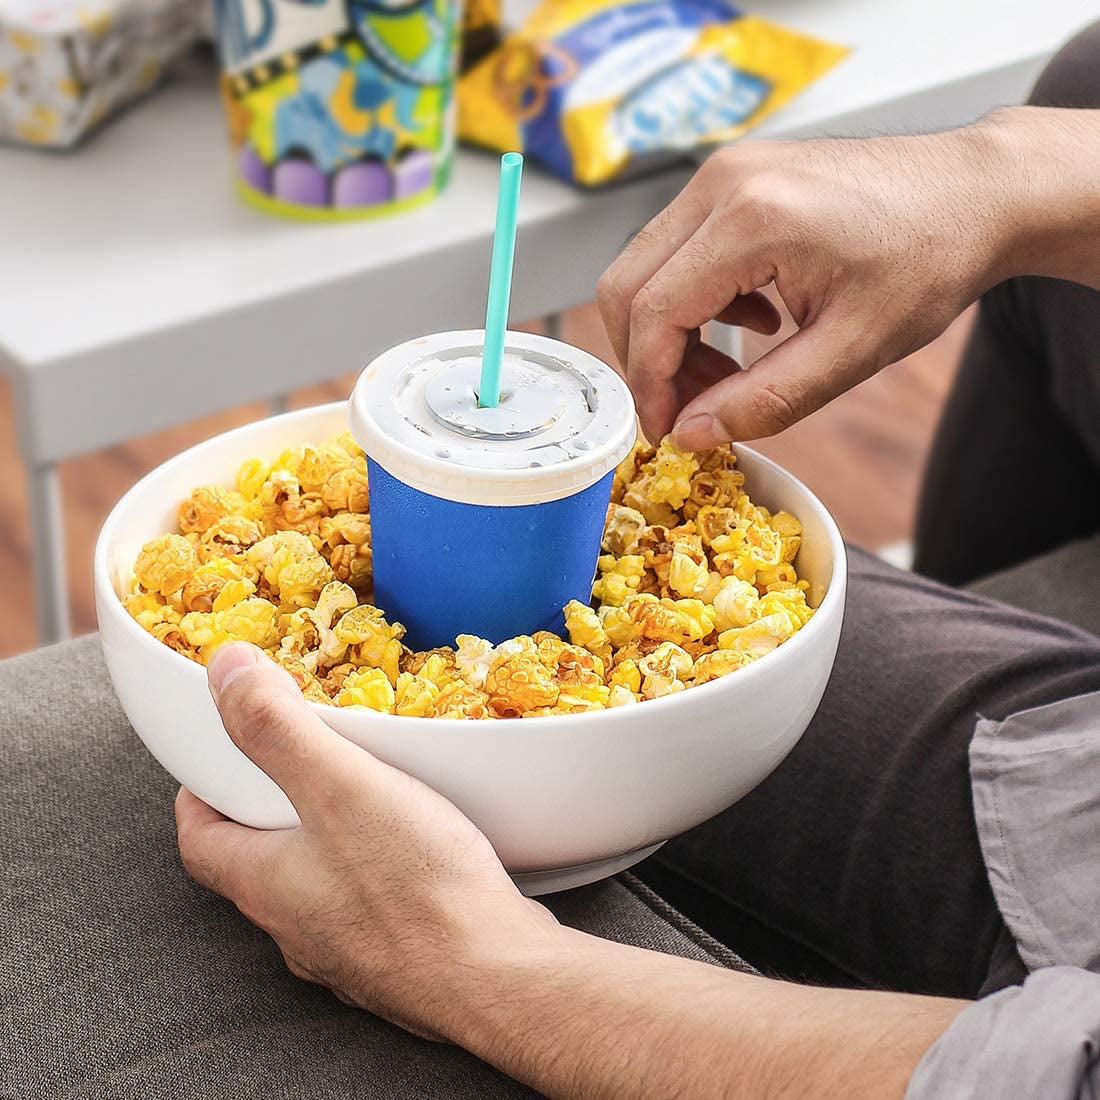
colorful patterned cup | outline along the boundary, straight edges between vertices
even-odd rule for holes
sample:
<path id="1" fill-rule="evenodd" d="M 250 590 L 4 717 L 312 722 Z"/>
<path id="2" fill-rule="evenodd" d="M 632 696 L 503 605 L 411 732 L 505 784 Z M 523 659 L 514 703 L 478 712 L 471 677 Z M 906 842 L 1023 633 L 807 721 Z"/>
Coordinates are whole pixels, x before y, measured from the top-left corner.
<path id="1" fill-rule="evenodd" d="M 376 604 L 392 619 L 406 624 L 409 644 L 421 649 L 452 644 L 459 633 L 475 634 L 495 642 L 540 630 L 563 631 L 562 607 L 571 599 L 589 601 L 614 469 L 631 448 L 637 432 L 634 405 L 626 384 L 610 367 L 585 352 L 542 336 L 509 331 L 505 351 L 500 405 L 479 409 L 476 396 L 485 332 L 474 330 L 433 335 L 402 344 L 374 360 L 361 375 L 348 407 L 352 431 L 368 456 Z"/>
<path id="2" fill-rule="evenodd" d="M 395 211 L 424 202 L 443 188 L 449 175 L 454 142 L 453 97 L 456 57 L 456 4 L 451 0 L 215 0 L 218 41 L 223 70 L 222 85 L 239 191 L 249 202 L 275 213 L 321 220 L 357 218 Z"/>

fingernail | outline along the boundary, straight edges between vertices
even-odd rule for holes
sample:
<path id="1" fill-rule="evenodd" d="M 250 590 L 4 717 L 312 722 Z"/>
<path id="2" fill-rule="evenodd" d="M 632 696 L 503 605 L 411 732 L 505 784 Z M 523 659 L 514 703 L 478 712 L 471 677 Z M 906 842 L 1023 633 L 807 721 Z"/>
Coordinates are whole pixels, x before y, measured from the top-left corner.
<path id="1" fill-rule="evenodd" d="M 708 413 L 704 413 L 691 416 L 673 427 L 673 441 L 676 447 L 683 451 L 699 451 L 712 448 L 726 442 L 716 417 Z"/>
<path id="2" fill-rule="evenodd" d="M 208 680 L 215 699 L 240 675 L 257 664 L 258 650 L 253 646 L 244 642 L 222 644 L 212 655 L 208 668 Z"/>

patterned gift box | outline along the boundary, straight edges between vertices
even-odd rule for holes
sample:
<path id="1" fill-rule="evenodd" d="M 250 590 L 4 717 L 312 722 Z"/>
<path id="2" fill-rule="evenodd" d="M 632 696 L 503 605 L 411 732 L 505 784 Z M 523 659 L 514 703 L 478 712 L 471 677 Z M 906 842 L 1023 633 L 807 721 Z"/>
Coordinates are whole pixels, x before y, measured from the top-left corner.
<path id="1" fill-rule="evenodd" d="M 70 147 L 116 109 L 150 89 L 170 62 L 194 41 L 200 26 L 202 0 L 0 0 L 0 139 L 56 148 Z"/>

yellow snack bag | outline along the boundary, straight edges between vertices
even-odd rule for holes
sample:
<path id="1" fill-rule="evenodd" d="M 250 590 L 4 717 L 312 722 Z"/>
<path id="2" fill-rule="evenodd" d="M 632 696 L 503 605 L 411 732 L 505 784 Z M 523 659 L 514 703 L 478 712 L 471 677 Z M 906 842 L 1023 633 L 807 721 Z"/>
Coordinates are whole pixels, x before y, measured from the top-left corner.
<path id="1" fill-rule="evenodd" d="M 689 148 L 732 140 L 776 110 L 843 58 L 849 50 L 740 11 L 723 0 L 544 0 L 523 27 L 461 78 L 458 95 L 460 138 L 498 150 L 522 150 L 562 177 L 594 186 Z"/>

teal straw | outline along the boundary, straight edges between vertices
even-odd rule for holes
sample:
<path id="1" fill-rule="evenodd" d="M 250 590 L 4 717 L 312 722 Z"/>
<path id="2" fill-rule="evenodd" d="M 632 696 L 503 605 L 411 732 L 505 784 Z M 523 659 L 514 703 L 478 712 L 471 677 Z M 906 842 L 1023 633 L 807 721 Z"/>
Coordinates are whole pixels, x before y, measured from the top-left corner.
<path id="1" fill-rule="evenodd" d="M 507 327 L 515 245 L 517 216 L 523 161 L 521 153 L 509 152 L 502 155 L 486 314 L 484 347 L 478 399 L 479 407 L 492 408 L 499 405 L 502 364 Z"/>

